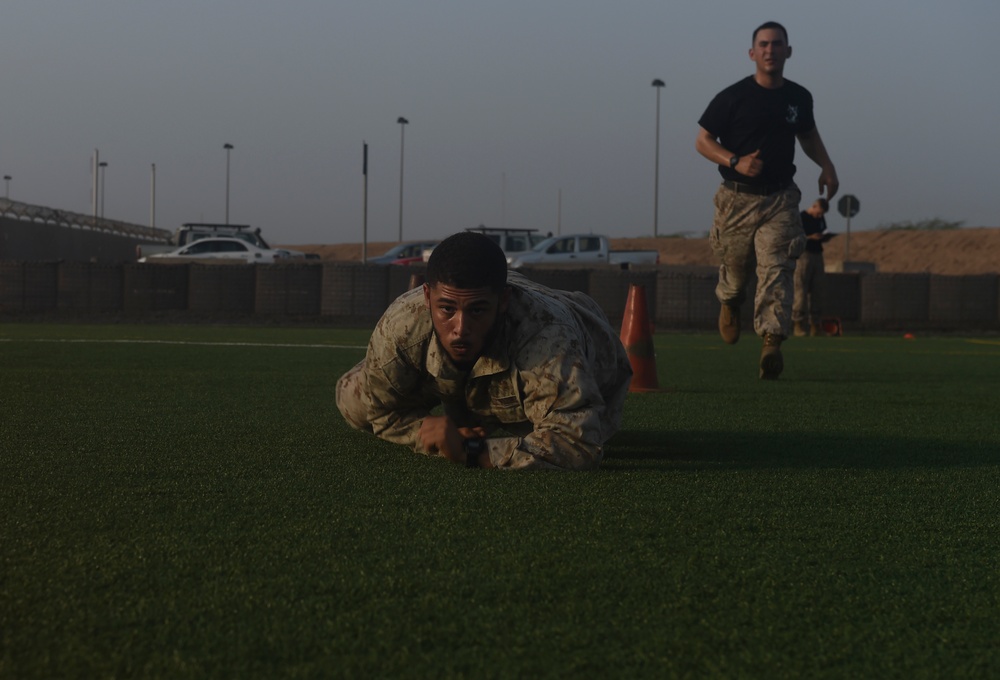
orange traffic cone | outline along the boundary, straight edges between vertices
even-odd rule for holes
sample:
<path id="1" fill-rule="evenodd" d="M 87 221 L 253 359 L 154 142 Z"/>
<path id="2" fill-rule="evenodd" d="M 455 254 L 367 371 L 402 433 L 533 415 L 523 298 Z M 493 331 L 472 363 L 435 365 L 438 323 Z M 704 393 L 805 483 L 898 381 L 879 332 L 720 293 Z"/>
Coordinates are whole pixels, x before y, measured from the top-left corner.
<path id="1" fill-rule="evenodd" d="M 633 376 L 630 387 L 630 392 L 653 392 L 660 391 L 658 382 L 651 328 L 646 304 L 645 289 L 644 285 L 630 284 L 620 338 L 626 350 L 633 372 Z"/>

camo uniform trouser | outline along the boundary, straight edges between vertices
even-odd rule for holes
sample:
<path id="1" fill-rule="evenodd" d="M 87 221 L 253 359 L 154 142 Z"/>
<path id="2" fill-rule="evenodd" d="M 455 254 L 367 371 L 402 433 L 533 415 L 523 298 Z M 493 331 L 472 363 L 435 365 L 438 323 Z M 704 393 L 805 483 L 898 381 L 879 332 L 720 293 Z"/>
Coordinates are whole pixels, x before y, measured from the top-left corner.
<path id="1" fill-rule="evenodd" d="M 800 189 L 792 182 L 786 189 L 767 196 L 738 192 L 721 185 L 714 198 L 715 215 L 710 237 L 711 248 L 721 260 L 716 295 L 720 303 L 740 306 L 745 298 L 745 290 L 751 268 L 756 261 L 757 285 L 754 306 L 754 330 L 760 337 L 767 333 L 788 337 L 791 333 L 791 316 L 794 291 L 794 273 L 796 260 L 804 249 L 805 239 L 799 211 Z"/>
<path id="2" fill-rule="evenodd" d="M 823 287 L 825 272 L 824 256 L 822 252 L 815 252 L 805 251 L 798 261 L 795 272 L 795 292 L 793 306 L 793 322 L 819 324 L 821 320 L 823 297 Z"/>

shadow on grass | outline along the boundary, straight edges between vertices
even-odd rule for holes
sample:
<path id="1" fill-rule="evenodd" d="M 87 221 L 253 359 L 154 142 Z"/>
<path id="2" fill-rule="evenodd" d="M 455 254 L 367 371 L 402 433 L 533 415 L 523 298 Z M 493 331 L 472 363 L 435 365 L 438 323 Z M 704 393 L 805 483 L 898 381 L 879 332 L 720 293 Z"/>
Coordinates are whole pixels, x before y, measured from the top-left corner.
<path id="1" fill-rule="evenodd" d="M 1000 463 L 1000 455 L 995 441 L 968 441 L 922 438 L 876 437 L 851 434 L 827 434 L 810 438 L 798 433 L 741 433 L 702 431 L 672 432 L 644 431 L 621 431 L 608 444 L 602 469 L 609 471 L 649 470 L 674 471 L 681 469 L 771 469 L 780 468 L 803 469 L 884 469 L 924 467 L 967 467 L 994 466 Z"/>

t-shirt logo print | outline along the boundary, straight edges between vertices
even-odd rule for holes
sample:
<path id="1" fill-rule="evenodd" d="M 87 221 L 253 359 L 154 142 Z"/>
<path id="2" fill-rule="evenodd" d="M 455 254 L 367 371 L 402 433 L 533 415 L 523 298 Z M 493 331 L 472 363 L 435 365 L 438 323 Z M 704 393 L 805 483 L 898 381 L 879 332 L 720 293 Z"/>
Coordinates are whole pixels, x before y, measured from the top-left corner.
<path id="1" fill-rule="evenodd" d="M 786 122 L 790 124 L 794 124 L 797 123 L 798 117 L 798 106 L 788 105 L 787 109 Z"/>

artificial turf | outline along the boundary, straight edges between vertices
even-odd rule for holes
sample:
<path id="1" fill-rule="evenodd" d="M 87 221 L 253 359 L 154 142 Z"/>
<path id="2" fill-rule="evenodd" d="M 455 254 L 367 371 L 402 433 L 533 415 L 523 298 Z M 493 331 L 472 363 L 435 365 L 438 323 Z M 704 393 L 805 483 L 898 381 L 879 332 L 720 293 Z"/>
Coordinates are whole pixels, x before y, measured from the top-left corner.
<path id="1" fill-rule="evenodd" d="M 97 677 L 987 677 L 1000 674 L 1000 429 L 997 424 L 1000 342 L 997 338 L 846 337 L 792 339 L 785 344 L 786 370 L 777 383 L 757 380 L 755 339 L 728 348 L 712 335 L 656 334 L 660 393 L 630 395 L 625 420 L 599 472 L 560 474 L 470 470 L 411 452 L 348 429 L 332 404 L 335 379 L 361 357 L 369 331 L 314 328 L 1 324 L 0 346 L 0 678 Z"/>

